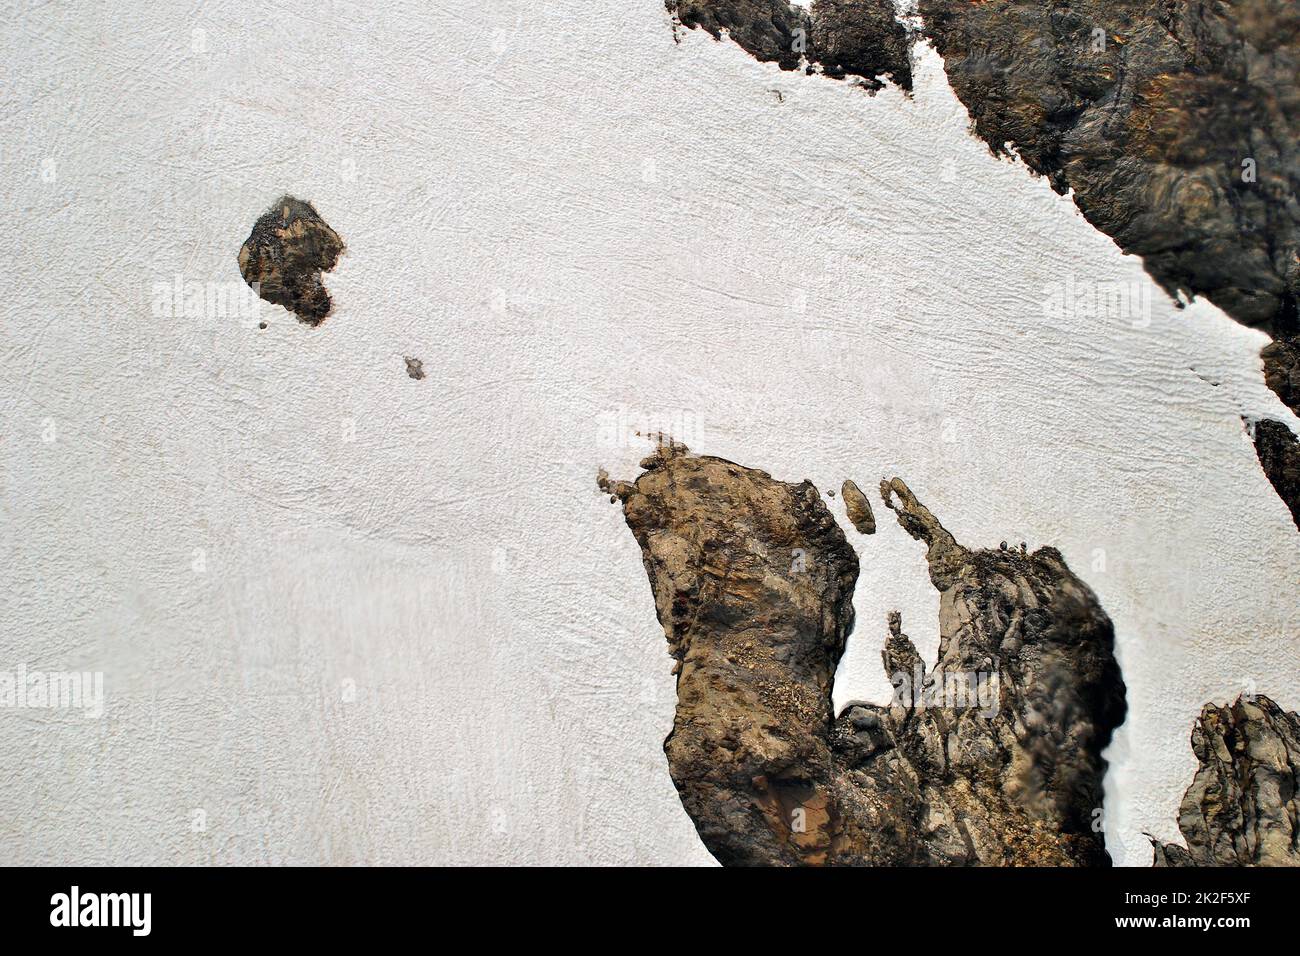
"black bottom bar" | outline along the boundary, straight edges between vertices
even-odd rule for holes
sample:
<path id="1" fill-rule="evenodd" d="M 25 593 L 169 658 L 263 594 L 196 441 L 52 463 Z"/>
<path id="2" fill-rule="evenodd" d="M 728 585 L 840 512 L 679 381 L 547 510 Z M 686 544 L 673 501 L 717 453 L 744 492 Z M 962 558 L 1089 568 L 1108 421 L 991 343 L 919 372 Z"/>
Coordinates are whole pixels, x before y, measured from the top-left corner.
<path id="1" fill-rule="evenodd" d="M 3 870 L 0 918 L 7 943 L 35 936 L 47 941 L 142 943 L 146 940 L 344 945 L 416 937 L 427 941 L 496 943 L 518 932 L 535 934 L 533 945 L 575 942 L 681 947 L 681 919 L 690 918 L 692 951 L 706 943 L 726 948 L 757 938 L 869 948 L 900 932 L 915 946 L 1054 945 L 1097 938 L 1177 939 L 1193 933 L 1230 943 L 1244 933 L 1290 931 L 1300 899 L 1300 870 L 836 870 L 814 871 L 623 870 L 271 869 L 51 869 Z"/>

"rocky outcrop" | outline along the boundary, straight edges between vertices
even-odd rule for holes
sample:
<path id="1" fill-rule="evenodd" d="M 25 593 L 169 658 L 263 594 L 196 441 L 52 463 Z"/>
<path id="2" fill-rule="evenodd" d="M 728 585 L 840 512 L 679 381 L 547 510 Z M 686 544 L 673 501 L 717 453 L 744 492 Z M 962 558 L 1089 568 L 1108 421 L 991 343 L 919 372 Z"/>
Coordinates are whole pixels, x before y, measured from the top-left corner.
<path id="1" fill-rule="evenodd" d="M 839 828 L 835 789 L 836 772 L 830 748 L 832 679 L 853 620 L 852 595 L 858 572 L 857 557 L 811 483 L 788 484 L 722 459 L 690 456 L 682 445 L 668 444 L 642 463 L 646 471 L 634 483 L 602 481 L 602 487 L 622 500 L 625 518 L 640 546 L 661 623 L 677 666 L 678 712 L 665 746 L 671 777 L 706 846 L 723 864 L 822 863 L 832 860 L 831 838 Z"/>
<path id="2" fill-rule="evenodd" d="M 1168 290 L 1206 296 L 1239 321 L 1281 335 L 1295 334 L 1300 282 L 1300 94 L 1300 8 L 1290 0 L 1238 0 L 1232 3 L 1169 3 L 1164 0 L 1001 0 L 985 4 L 962 0 L 920 0 L 926 30 L 942 55 L 951 84 L 971 115 L 975 131 L 996 153 L 1011 149 L 1062 193 L 1070 188 L 1084 217 L 1128 252 L 1142 256 L 1149 272 Z"/>
<path id="3" fill-rule="evenodd" d="M 308 325 L 318 326 L 328 315 L 333 305 L 321 279 L 321 272 L 333 270 L 344 248 L 343 240 L 322 219 L 310 203 L 284 196 L 257 220 L 249 237 L 240 249 L 238 260 L 243 279 L 266 301 L 283 306 Z"/>
<path id="4" fill-rule="evenodd" d="M 841 496 L 846 508 L 846 513 L 851 523 L 859 533 L 866 535 L 874 534 L 876 530 L 876 523 L 873 511 L 869 500 L 852 480 L 846 480 L 842 483 Z"/>
<path id="5" fill-rule="evenodd" d="M 1190 743 L 1200 765 L 1181 803 L 1178 823 L 1187 847 L 1153 841 L 1156 866 L 1300 866 L 1300 723 L 1300 714 L 1285 712 L 1268 697 L 1240 698 L 1227 708 L 1206 704 L 1193 730 Z"/>
<path id="6" fill-rule="evenodd" d="M 1292 411 L 1300 416 L 1300 336 L 1287 339 L 1278 339 L 1268 344 L 1261 352 L 1265 375 L 1266 383 Z"/>
<path id="7" fill-rule="evenodd" d="M 926 543 L 931 580 L 941 593 L 939 661 L 928 670 L 893 614 L 882 659 L 896 691 L 891 706 L 852 705 L 836 720 L 831 703 L 832 678 L 853 623 L 852 596 L 859 568 L 856 556 L 812 483 L 790 484 L 722 459 L 694 456 L 671 443 L 643 462 L 644 472 L 634 483 L 600 480 L 601 488 L 622 502 L 626 522 L 640 545 L 659 617 L 678 667 L 678 710 L 665 747 L 671 776 L 706 846 L 723 864 L 1002 865 L 1017 864 L 1104 865 L 1109 862 L 1098 827 L 1105 762 L 1100 755 L 1125 712 L 1124 687 L 1115 661 L 1111 623 L 1094 597 L 1053 549 L 974 551 L 959 545 L 898 478 L 881 487 L 887 504 L 912 536 Z"/>
<path id="8" fill-rule="evenodd" d="M 1254 423 L 1252 427 L 1254 443 L 1261 467 L 1277 492 L 1290 511 L 1296 527 L 1300 531 L 1300 442 L 1284 423 L 1275 420 L 1263 419 Z"/>
<path id="9" fill-rule="evenodd" d="M 1268 332 L 1278 339 L 1262 353 L 1267 382 L 1296 413 L 1300 331 L 1300 6 L 1292 0 L 1236 0 L 1230 3 L 1173 3 L 1162 0 L 918 0 L 925 32 L 941 54 L 952 87 L 969 112 L 974 132 L 997 154 L 1015 154 L 1062 193 L 1071 192 L 1084 218 L 1143 263 L 1169 294 L 1203 295 L 1237 320 Z M 892 5 L 814 0 L 810 13 L 775 0 L 667 0 L 683 25 L 703 27 L 718 37 L 725 26 L 742 48 L 791 70 L 802 61 L 789 50 L 791 30 L 804 29 L 822 45 L 832 36 L 846 49 L 868 37 L 865 73 L 906 59 L 907 33 L 893 19 Z M 1282 495 L 1294 512 L 1296 499 Z"/>
<path id="10" fill-rule="evenodd" d="M 943 58 L 951 85 L 970 113 L 975 131 L 996 154 L 1013 150 L 1060 192 L 1071 191 L 1084 217 L 1128 252 L 1141 256 L 1149 273 L 1171 294 L 1204 295 L 1234 318 L 1278 337 L 1262 354 L 1268 385 L 1298 413 L 1296 337 L 1300 328 L 1300 7 L 1291 0 L 1237 0 L 1231 3 L 1170 3 L 1163 0 L 1004 0 L 985 4 L 961 0 L 920 0 L 927 31 Z M 1294 488 L 1295 439 L 1280 422 L 1271 422 L 1258 449 L 1266 472 L 1294 515 L 1300 506 Z"/>
<path id="11" fill-rule="evenodd" d="M 682 27 L 703 29 L 719 40 L 724 33 L 758 60 L 775 63 L 785 70 L 804 69 L 840 79 L 851 77 L 872 92 L 884 86 L 878 77 L 885 76 L 904 89 L 912 88 L 909 42 L 905 29 L 896 21 L 891 0 L 818 0 L 811 12 L 782 0 L 666 0 L 666 7 Z"/>

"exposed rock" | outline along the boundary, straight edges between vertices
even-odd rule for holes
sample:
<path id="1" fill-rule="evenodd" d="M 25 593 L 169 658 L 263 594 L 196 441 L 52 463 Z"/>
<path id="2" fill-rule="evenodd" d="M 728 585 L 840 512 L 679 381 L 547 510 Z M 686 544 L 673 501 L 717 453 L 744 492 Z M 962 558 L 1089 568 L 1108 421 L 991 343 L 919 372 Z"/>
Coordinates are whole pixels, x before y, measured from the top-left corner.
<path id="1" fill-rule="evenodd" d="M 1277 492 L 1289 509 L 1298 530 L 1300 530 L 1300 442 L 1284 423 L 1269 419 L 1254 422 L 1253 429 L 1254 443 L 1261 467 Z"/>
<path id="2" fill-rule="evenodd" d="M 1142 261 L 1169 294 L 1203 295 L 1237 320 L 1266 331 L 1279 339 L 1263 351 L 1267 383 L 1299 414 L 1300 302 L 1300 5 L 1291 0 L 1239 0 L 1214 3 L 1173 3 L 1166 0 L 919 0 L 925 31 L 940 52 L 952 87 L 971 115 L 974 130 L 997 155 L 1014 153 L 1062 194 L 1070 190 L 1085 219 Z M 794 29 L 803 28 L 809 37 L 809 57 L 862 76 L 906 61 L 908 34 L 893 18 L 892 4 L 815 0 L 810 14 L 778 0 L 668 0 L 682 23 L 720 35 L 722 28 L 754 55 L 793 70 L 801 62 L 789 46 Z M 1293 511 L 1295 498 L 1279 491 Z"/>
<path id="3" fill-rule="evenodd" d="M 408 377 L 415 380 L 421 380 L 425 378 L 425 373 L 423 369 L 423 364 L 421 359 L 412 357 L 404 357 Z"/>
<path id="4" fill-rule="evenodd" d="M 1238 0 L 1232 3 L 1171 3 L 1166 0 L 919 0 L 926 31 L 943 57 L 950 82 L 972 118 L 974 130 L 998 154 L 1013 151 L 1060 192 L 1071 190 L 1084 217 L 1128 252 L 1142 256 L 1148 271 L 1170 292 L 1204 295 L 1239 321 L 1284 337 L 1300 334 L 1300 46 L 1300 7 L 1291 0 Z M 667 7 L 685 27 L 700 27 L 719 38 L 724 30 L 750 54 L 792 71 L 805 62 L 820 64 L 830 75 L 888 76 L 910 89 L 909 37 L 888 0 L 815 0 L 809 12 L 779 0 L 667 0 Z M 807 42 L 803 55 L 796 48 L 800 29 Z"/>
<path id="5" fill-rule="evenodd" d="M 1266 383 L 1281 399 L 1290 408 L 1300 416 L 1300 336 L 1288 339 L 1278 339 L 1272 342 L 1261 351 L 1265 374 Z"/>
<path id="6" fill-rule="evenodd" d="M 767 474 L 715 458 L 689 456 L 683 445 L 669 444 L 641 463 L 646 470 L 633 484 L 603 480 L 602 488 L 622 499 L 625 517 L 640 546 L 671 655 L 679 661 L 677 717 L 665 745 L 671 776 L 707 848 L 725 864 L 829 862 L 835 775 L 829 744 L 832 713 L 830 692 L 835 668 L 853 621 L 852 594 L 858 571 L 857 558 L 813 485 L 777 482 Z M 805 833 L 791 833 L 791 813 L 799 807 L 807 814 Z"/>
<path id="7" fill-rule="evenodd" d="M 893 0 L 814 0 L 811 11 L 812 30 L 810 36 L 813 54 L 810 59 L 821 66 L 826 75 L 838 78 L 849 76 L 860 78 L 870 89 L 882 86 L 875 78 L 884 75 L 906 91 L 912 87 L 910 38 L 897 18 Z"/>
<path id="8" fill-rule="evenodd" d="M 1182 801 L 1178 822 L 1187 847 L 1153 841 L 1156 866 L 1300 866 L 1300 714 L 1286 712 L 1266 696 L 1239 699 L 1228 708 L 1206 704 L 1193 730 L 1190 743 L 1200 765 Z"/>
<path id="9" fill-rule="evenodd" d="M 920 8 L 955 91 L 970 112 L 976 133 L 997 153 L 1010 147 L 1062 192 L 1070 188 L 1084 217 L 1128 252 L 1141 255 L 1149 272 L 1168 290 L 1204 295 L 1240 321 L 1281 335 L 1295 334 L 1300 286 L 1300 102 L 1300 7 L 1290 0 L 1238 0 L 1232 3 L 1170 3 L 1165 0 L 1009 0 L 977 4 L 964 0 L 921 0 Z"/>
<path id="10" fill-rule="evenodd" d="M 731 39 L 759 60 L 777 63 L 784 71 L 806 67 L 810 73 L 819 70 L 834 78 L 853 77 L 873 92 L 885 85 L 877 78 L 884 75 L 906 90 L 912 87 L 909 43 L 906 31 L 896 19 L 892 0 L 816 0 L 810 11 L 781 0 L 666 0 L 666 7 L 683 27 L 703 29 L 719 40 L 725 30 Z"/>
<path id="11" fill-rule="evenodd" d="M 344 247 L 343 241 L 321 218 L 312 205 L 285 195 L 258 219 L 239 253 L 240 270 L 246 282 L 257 290 L 262 299 L 283 306 L 297 315 L 301 322 L 314 326 L 319 325 L 329 313 L 332 305 L 321 279 L 321 272 L 333 270 Z"/>
<path id="12" fill-rule="evenodd" d="M 1107 865 L 1108 859 L 1097 826 L 1105 762 L 1100 755 L 1125 712 L 1124 686 L 1114 659 L 1112 626 L 1090 590 L 1069 571 L 1057 551 L 971 551 L 958 544 L 897 478 L 886 486 L 886 501 L 907 531 L 927 544 L 931 580 L 941 593 L 939 665 L 929 675 L 894 613 L 883 657 L 897 693 L 892 706 L 852 705 L 836 720 L 830 703 L 833 676 L 853 622 L 852 599 L 858 560 L 812 483 L 790 484 L 719 458 L 691 456 L 682 445 L 669 444 L 641 463 L 646 470 L 633 484 L 600 478 L 600 488 L 622 500 L 625 519 L 641 547 L 660 621 L 679 666 L 675 726 L 665 743 L 671 776 L 707 848 L 724 864 L 1026 864 Z"/>
<path id="13" fill-rule="evenodd" d="M 841 494 L 845 505 L 848 518 L 859 533 L 866 535 L 874 534 L 876 530 L 876 523 L 869 499 L 864 495 L 852 480 L 845 480 L 842 484 Z"/>
<path id="14" fill-rule="evenodd" d="M 667 0 L 666 7 L 681 25 L 688 28 L 701 28 L 719 40 L 725 30 L 732 40 L 756 58 L 765 62 L 774 62 L 787 71 L 798 69 L 806 53 L 796 49 L 800 30 L 806 38 L 810 26 L 809 17 L 805 11 L 782 0 Z"/>
<path id="15" fill-rule="evenodd" d="M 921 0 L 920 8 L 953 87 L 971 115 L 976 133 L 998 154 L 1011 148 L 1060 192 L 1071 190 L 1084 217 L 1128 252 L 1142 256 L 1148 272 L 1169 291 L 1203 295 L 1234 318 L 1283 339 L 1264 351 L 1267 383 L 1297 411 L 1296 337 L 1300 332 L 1300 5 L 1290 0 L 1236 0 L 1230 3 L 1171 3 L 1166 0 L 1011 0 L 976 4 L 965 0 Z M 1278 489 L 1294 512 L 1296 499 Z"/>

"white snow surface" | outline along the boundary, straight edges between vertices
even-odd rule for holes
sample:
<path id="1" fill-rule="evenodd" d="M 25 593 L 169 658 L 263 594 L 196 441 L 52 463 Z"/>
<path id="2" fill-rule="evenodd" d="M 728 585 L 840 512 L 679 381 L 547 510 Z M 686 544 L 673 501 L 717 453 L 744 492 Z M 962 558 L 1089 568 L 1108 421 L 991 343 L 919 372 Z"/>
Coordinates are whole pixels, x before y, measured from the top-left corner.
<path id="1" fill-rule="evenodd" d="M 781 72 L 697 31 L 674 36 L 659 0 L 563 5 L 524 2 L 185 4 L 24 6 L 3 35 L 3 289 L 0 330 L 0 670 L 103 671 L 106 709 L 98 720 L 73 710 L 0 708 L 0 860 L 10 863 L 712 863 L 675 795 L 661 748 L 675 708 L 671 664 L 635 540 L 594 483 L 598 467 L 630 480 L 649 445 L 633 432 L 660 427 L 702 452 L 833 490 L 850 477 L 871 494 L 881 475 L 900 475 L 965 545 L 1056 545 L 1115 620 L 1130 717 L 1110 750 L 1105 834 L 1116 863 L 1148 865 L 1147 833 L 1173 840 L 1178 802 L 1196 766 L 1187 739 L 1201 705 L 1253 690 L 1300 708 L 1300 536 L 1259 468 L 1241 415 L 1294 419 L 1264 386 L 1257 353 L 1264 340 L 1201 301 L 1181 309 L 1046 184 L 977 143 L 932 51 L 920 49 L 915 96 Z M 236 254 L 256 218 L 284 192 L 311 201 L 349 246 L 328 283 L 336 312 L 317 330 L 264 303 L 259 316 L 168 316 L 155 300 L 176 281 L 239 288 Z M 862 556 L 856 628 L 836 682 L 835 700 L 886 698 L 879 653 L 890 608 L 927 656 L 937 649 L 937 601 L 918 545 L 877 502 L 878 535 L 847 534 Z M 1043 308 L 1066 284 L 1119 283 L 1149 300 L 1149 311 Z M 402 357 L 421 357 L 427 378 L 409 380 Z"/>

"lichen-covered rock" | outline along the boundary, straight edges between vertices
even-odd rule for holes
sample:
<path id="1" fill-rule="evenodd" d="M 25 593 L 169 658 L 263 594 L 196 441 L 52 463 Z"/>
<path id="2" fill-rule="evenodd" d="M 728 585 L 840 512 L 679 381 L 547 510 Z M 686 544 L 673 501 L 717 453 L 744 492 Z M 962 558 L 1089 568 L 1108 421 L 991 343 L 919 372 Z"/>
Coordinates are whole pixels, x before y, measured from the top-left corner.
<path id="1" fill-rule="evenodd" d="M 912 88 L 909 41 L 905 30 L 896 18 L 892 0 L 816 0 L 810 11 L 781 0 L 666 0 L 666 7 L 683 27 L 704 29 L 717 40 L 725 30 L 731 39 L 757 59 L 778 64 L 783 70 L 795 70 L 806 64 L 810 71 L 818 68 L 827 75 L 837 78 L 853 77 L 873 92 L 883 86 L 878 77 L 885 76 L 904 89 Z"/>
<path id="2" fill-rule="evenodd" d="M 257 220 L 250 235 L 241 248 L 238 256 L 241 273 L 248 284 L 257 290 L 262 299 L 285 307 L 306 324 L 317 326 L 328 316 L 333 305 L 321 279 L 321 272 L 333 270 L 344 248 L 343 240 L 322 219 L 310 203 L 284 196 Z"/>
<path id="3" fill-rule="evenodd" d="M 1229 707 L 1206 705 L 1194 727 L 1190 743 L 1200 765 L 1182 801 L 1178 822 L 1187 847 L 1153 841 L 1156 866 L 1300 866 L 1300 723 L 1300 714 L 1286 712 L 1270 699 L 1260 695 L 1252 699 L 1240 698 Z"/>
<path id="4" fill-rule="evenodd" d="M 931 581 L 940 592 L 940 645 L 937 666 L 927 673 L 894 615 L 883 658 L 896 693 L 893 707 L 852 706 L 836 724 L 836 748 L 846 773 L 844 789 L 866 813 L 853 814 L 857 832 L 844 862 L 1009 865 L 1108 865 L 1099 825 L 1105 760 L 1100 755 L 1125 715 L 1124 686 L 1113 653 L 1113 627 L 1090 589 L 1071 572 L 1055 548 L 1043 548 L 1031 554 L 1022 549 L 970 550 L 959 544 L 898 478 L 882 484 L 882 496 L 908 534 L 926 543 Z M 882 856 L 871 831 L 877 826 L 911 820 L 911 831 Z M 912 791 L 910 813 L 890 820 L 882 814 L 904 782 Z M 863 743 L 858 725 L 865 720 L 879 725 Z"/>
<path id="5" fill-rule="evenodd" d="M 635 484 L 601 478 L 601 488 L 622 501 L 626 521 L 638 541 L 671 654 L 679 660 L 677 714 L 665 746 L 672 778 L 706 846 L 724 864 L 1003 865 L 1104 865 L 1109 862 L 1099 830 L 1104 749 L 1124 714 L 1124 687 L 1114 658 L 1112 626 L 1090 590 L 1070 572 L 1056 551 L 971 551 L 958 544 L 897 478 L 885 487 L 885 499 L 907 531 L 927 544 L 931 580 L 941 592 L 939 664 L 928 672 L 894 614 L 883 656 L 897 695 L 890 706 L 852 705 L 836 720 L 831 705 L 832 679 L 853 621 L 852 595 L 859 568 L 854 552 L 811 483 L 790 484 L 722 459 L 693 456 L 674 443 L 647 459 Z"/>
<path id="6" fill-rule="evenodd" d="M 1298 531 L 1300 528 L 1300 440 L 1281 422 L 1269 418 L 1254 422 L 1253 429 L 1254 443 L 1261 467 L 1281 499 L 1288 507 Z"/>

